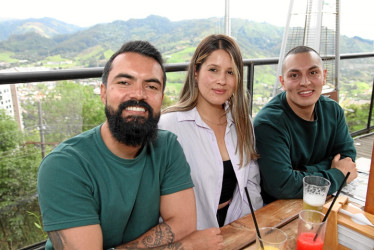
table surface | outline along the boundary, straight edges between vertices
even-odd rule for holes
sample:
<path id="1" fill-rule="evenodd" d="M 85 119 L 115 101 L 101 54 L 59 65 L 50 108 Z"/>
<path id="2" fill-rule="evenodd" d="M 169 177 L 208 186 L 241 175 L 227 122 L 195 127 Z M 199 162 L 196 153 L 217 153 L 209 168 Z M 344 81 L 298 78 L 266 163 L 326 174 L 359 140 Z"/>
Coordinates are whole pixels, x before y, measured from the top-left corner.
<path id="1" fill-rule="evenodd" d="M 256 220 L 259 227 L 277 227 L 282 229 L 288 236 L 287 249 L 296 249 L 297 224 L 298 218 L 298 214 L 302 209 L 302 199 L 291 199 L 289 200 L 277 200 L 255 211 Z M 255 249 L 256 230 L 254 224 L 251 213 L 221 228 L 221 232 L 224 239 L 224 249 Z"/>

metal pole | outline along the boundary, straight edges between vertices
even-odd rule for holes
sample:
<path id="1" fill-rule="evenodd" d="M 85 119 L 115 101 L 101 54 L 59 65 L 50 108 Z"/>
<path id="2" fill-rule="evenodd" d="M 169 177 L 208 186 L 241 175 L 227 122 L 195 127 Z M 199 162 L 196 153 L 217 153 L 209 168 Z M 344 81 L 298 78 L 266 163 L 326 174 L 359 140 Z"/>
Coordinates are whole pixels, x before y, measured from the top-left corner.
<path id="1" fill-rule="evenodd" d="M 338 0 L 336 0 L 336 30 L 335 37 L 336 41 L 335 46 L 335 90 L 337 91 L 338 97 L 338 101 L 339 99 L 339 94 L 340 82 L 339 84 L 340 76 L 339 78 L 340 70 L 340 1 Z"/>
<path id="2" fill-rule="evenodd" d="M 45 147 L 44 130 L 44 126 L 42 122 L 42 113 L 41 104 L 39 100 L 38 103 L 38 108 L 39 124 L 40 137 L 41 143 L 41 148 L 42 160 L 45 156 Z"/>
<path id="3" fill-rule="evenodd" d="M 230 0 L 225 0 L 225 34 L 229 36 L 231 36 L 231 30 L 230 17 L 230 13 L 229 9 L 230 5 Z"/>
<path id="4" fill-rule="evenodd" d="M 253 91 L 254 73 L 254 63 L 251 63 L 247 68 L 247 91 L 249 92 L 250 100 L 249 112 L 252 117 L 253 107 Z"/>

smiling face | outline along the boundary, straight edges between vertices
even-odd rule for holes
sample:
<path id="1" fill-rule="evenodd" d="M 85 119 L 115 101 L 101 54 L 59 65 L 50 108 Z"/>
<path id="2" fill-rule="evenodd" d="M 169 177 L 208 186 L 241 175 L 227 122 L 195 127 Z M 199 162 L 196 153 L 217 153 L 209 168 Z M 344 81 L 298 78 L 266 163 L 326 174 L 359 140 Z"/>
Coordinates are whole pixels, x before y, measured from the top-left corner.
<path id="1" fill-rule="evenodd" d="M 221 108 L 224 103 L 231 97 L 236 87 L 236 77 L 234 71 L 232 60 L 230 56 L 226 51 L 220 49 L 214 51 L 207 57 L 205 61 L 201 66 L 198 72 L 195 72 L 195 79 L 198 85 L 199 92 L 198 101 L 198 106 L 206 105 L 211 106 L 215 106 Z"/>
<path id="2" fill-rule="evenodd" d="M 313 114 L 315 104 L 318 100 L 322 92 L 322 88 L 326 81 L 326 75 L 327 71 L 323 70 L 321 58 L 314 52 L 302 52 L 304 53 L 290 54 L 285 58 L 282 69 L 282 76 L 279 78 L 283 88 L 287 92 L 286 95 L 287 101 L 292 110 L 301 117 L 305 119 Z"/>
<path id="3" fill-rule="evenodd" d="M 163 97 L 163 72 L 161 67 L 157 61 L 152 58 L 141 55 L 137 53 L 128 52 L 119 55 L 113 60 L 112 67 L 108 76 L 107 86 L 101 84 L 101 98 L 104 104 L 110 131 L 116 140 L 127 145 L 138 146 L 154 138 L 157 134 L 157 124 L 160 114 Z"/>

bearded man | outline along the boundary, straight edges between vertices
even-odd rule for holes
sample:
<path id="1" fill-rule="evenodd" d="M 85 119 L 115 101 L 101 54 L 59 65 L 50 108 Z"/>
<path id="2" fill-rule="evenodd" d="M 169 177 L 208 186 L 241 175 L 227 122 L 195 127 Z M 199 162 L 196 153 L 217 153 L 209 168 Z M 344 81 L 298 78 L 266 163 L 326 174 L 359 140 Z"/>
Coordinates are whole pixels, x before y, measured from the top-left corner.
<path id="1" fill-rule="evenodd" d="M 125 44 L 111 57 L 104 68 L 101 89 L 101 99 L 105 105 L 106 121 L 102 124 L 62 143 L 42 160 L 38 174 L 38 192 L 44 230 L 48 233 L 49 238 L 45 249 L 134 249 L 149 248 L 162 249 L 193 248 L 200 249 L 204 248 L 219 249 L 223 246 L 219 228 L 214 228 L 202 231 L 196 231 L 196 218 L 195 199 L 189 168 L 181 147 L 174 134 L 157 129 L 165 87 L 166 77 L 160 52 L 146 41 L 133 41 Z"/>

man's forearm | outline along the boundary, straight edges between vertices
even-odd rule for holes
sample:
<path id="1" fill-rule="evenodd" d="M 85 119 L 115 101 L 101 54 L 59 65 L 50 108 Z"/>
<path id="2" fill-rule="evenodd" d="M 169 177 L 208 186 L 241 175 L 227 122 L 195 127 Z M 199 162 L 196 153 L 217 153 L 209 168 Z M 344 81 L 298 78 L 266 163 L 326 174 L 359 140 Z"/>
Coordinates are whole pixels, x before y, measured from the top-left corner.
<path id="1" fill-rule="evenodd" d="M 114 249 L 145 249 L 149 248 L 160 249 L 183 249 L 182 243 L 178 242 L 174 242 L 175 236 L 170 226 L 164 222 L 154 227 L 144 234 L 137 239 L 117 247 Z"/>

